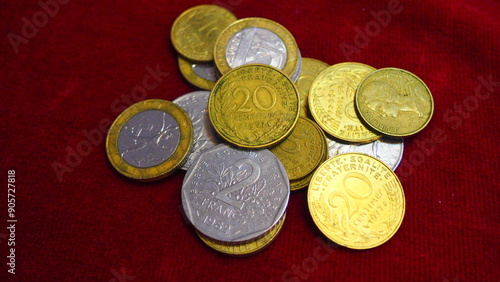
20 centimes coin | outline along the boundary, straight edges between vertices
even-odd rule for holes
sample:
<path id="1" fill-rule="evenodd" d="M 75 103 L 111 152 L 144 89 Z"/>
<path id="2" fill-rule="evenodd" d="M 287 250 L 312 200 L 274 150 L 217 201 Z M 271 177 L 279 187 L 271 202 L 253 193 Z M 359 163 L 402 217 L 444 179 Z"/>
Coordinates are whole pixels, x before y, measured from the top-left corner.
<path id="1" fill-rule="evenodd" d="M 327 139 L 329 150 L 329 158 L 345 153 L 363 153 L 375 157 L 383 162 L 387 165 L 394 171 L 395 171 L 402 159 L 404 148 L 404 143 L 402 138 L 391 138 L 383 137 L 380 139 L 370 143 L 362 144 L 353 144 L 340 142 L 327 137 Z"/>
<path id="2" fill-rule="evenodd" d="M 357 87 L 364 77 L 376 69 L 364 64 L 348 62 L 334 65 L 329 67 L 319 74 L 314 81 L 311 87 L 308 99 L 310 111 L 317 123 L 329 134 L 338 139 L 350 142 L 369 142 L 380 138 L 379 134 L 372 131 L 364 126 L 357 116 L 354 104 L 355 95 Z"/>
<path id="3" fill-rule="evenodd" d="M 181 96 L 172 101 L 186 111 L 192 123 L 194 133 L 193 142 L 193 146 L 186 162 L 182 167 L 183 170 L 187 170 L 194 160 L 203 152 L 222 142 L 222 141 L 214 129 L 209 119 L 207 105 L 208 107 L 208 100 L 210 93 L 209 91 L 195 91 Z"/>
<path id="4" fill-rule="evenodd" d="M 302 70 L 296 82 L 300 100 L 300 116 L 306 117 L 309 116 L 309 111 L 307 103 L 309 91 L 313 81 L 322 71 L 326 69 L 329 65 L 321 61 L 315 59 L 309 58 L 302 58 Z"/>
<path id="5" fill-rule="evenodd" d="M 269 148 L 269 150 L 277 156 L 285 167 L 290 180 L 294 180 L 302 178 L 306 176 L 314 170 L 321 162 L 327 145 L 326 142 L 325 137 L 321 129 L 316 126 L 314 122 L 306 118 L 299 117 L 297 124 L 290 135 L 276 146 Z"/>
<path id="6" fill-rule="evenodd" d="M 366 122 L 368 126 L 381 133 L 390 136 L 403 137 L 415 134 L 425 128 L 431 119 L 434 109 L 434 104 L 432 95 L 430 91 L 423 81 L 413 74 L 405 70 L 394 68 L 384 68 L 376 71 L 367 76 L 358 87 L 356 97 L 356 104 L 357 110 L 361 118 Z"/>
<path id="7" fill-rule="evenodd" d="M 226 144 L 220 144 L 201 154 L 187 172 L 183 182 L 181 194 L 184 211 L 196 230 L 213 239 L 225 242 L 241 242 L 254 239 L 264 234 L 272 228 L 284 214 L 288 203 L 290 188 L 287 175 L 283 166 L 276 156 L 266 149 L 258 150 L 248 150 L 232 147 Z"/>
<path id="8" fill-rule="evenodd" d="M 298 79 L 297 71 L 300 57 L 297 44 L 291 33 L 283 26 L 273 21 L 262 18 L 245 18 L 237 21 L 228 26 L 220 35 L 215 45 L 214 54 L 214 59 L 217 67 L 222 74 L 224 74 L 237 67 L 247 64 L 262 64 L 269 65 L 283 71 L 287 76 L 291 77 L 295 74 Z"/>
<path id="9" fill-rule="evenodd" d="M 190 62 L 179 56 L 178 60 L 179 66 L 181 73 L 188 82 L 197 87 L 203 89 L 207 90 L 211 90 L 219 78 L 219 74 L 213 61 L 205 63 L 196 63 Z"/>
<path id="10" fill-rule="evenodd" d="M 174 21 L 171 31 L 171 40 L 174 47 L 180 55 L 192 61 L 203 62 L 213 61 L 213 55 L 214 45 L 221 32 L 232 23 L 238 19 L 228 10 L 219 6 L 213 5 L 200 5 L 191 8 L 185 11 Z"/>
<path id="11" fill-rule="evenodd" d="M 215 129 L 222 138 L 231 143 L 241 147 L 254 148 L 268 147 L 278 143 L 287 137 L 293 129 L 298 119 L 298 107 L 299 101 L 297 91 L 295 86 L 288 76 L 271 66 L 254 64 L 256 65 L 245 65 L 234 69 L 225 75 L 217 82 L 212 91 L 209 100 L 209 113 L 210 119 Z"/>
<path id="12" fill-rule="evenodd" d="M 272 243 L 280 232 L 282 228 L 286 215 L 284 214 L 280 221 L 265 234 L 255 239 L 239 243 L 231 243 L 214 240 L 206 236 L 199 232 L 197 232 L 198 235 L 203 242 L 210 247 L 215 250 L 228 255 L 241 256 L 251 255 L 261 251 Z"/>
<path id="13" fill-rule="evenodd" d="M 401 225 L 405 211 L 405 197 L 401 183 L 393 171 L 381 161 L 371 156 L 357 153 L 347 153 L 332 158 L 323 163 L 314 174 L 309 185 L 308 196 L 308 204 L 311 215 L 316 225 L 324 235 L 337 244 L 353 249 L 367 249 L 376 247 L 386 242 L 394 235 Z"/>
<path id="14" fill-rule="evenodd" d="M 157 99 L 151 99 L 139 102 L 129 107 L 118 116 L 109 129 L 106 141 L 106 148 L 108 157 L 113 167 L 120 173 L 132 179 L 147 181 L 157 180 L 166 177 L 183 165 L 190 153 L 193 142 L 193 128 L 188 115 L 182 108 L 169 101 Z"/>

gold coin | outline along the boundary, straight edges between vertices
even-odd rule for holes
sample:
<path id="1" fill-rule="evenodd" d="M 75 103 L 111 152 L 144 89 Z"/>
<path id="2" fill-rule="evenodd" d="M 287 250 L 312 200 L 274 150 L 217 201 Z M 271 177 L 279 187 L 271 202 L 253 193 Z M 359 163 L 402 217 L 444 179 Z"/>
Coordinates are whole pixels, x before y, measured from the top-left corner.
<path id="1" fill-rule="evenodd" d="M 364 154 L 356 153 L 349 153 L 336 156 L 323 163 L 316 171 L 309 184 L 308 197 L 308 204 L 311 215 L 316 225 L 324 235 L 337 244 L 354 249 L 368 249 L 381 245 L 390 239 L 399 228 L 403 219 L 405 210 L 405 197 L 400 181 L 392 170 L 382 162 L 375 158 Z"/>
<path id="2" fill-rule="evenodd" d="M 163 178 L 180 168 L 187 159 L 193 143 L 193 129 L 189 117 L 183 109 L 168 100 L 152 99 L 139 102 L 129 107 L 118 116 L 109 129 L 106 141 L 107 155 L 113 167 L 123 175 L 136 180 L 151 181 Z"/>
<path id="3" fill-rule="evenodd" d="M 213 55 L 214 45 L 221 32 L 224 29 L 237 19 L 229 10 L 215 5 L 200 5 L 191 8 L 183 12 L 175 21 L 171 30 L 171 40 L 173 45 L 177 52 L 188 59 L 193 61 L 204 62 L 213 61 Z"/>
<path id="4" fill-rule="evenodd" d="M 296 84 L 298 90 L 300 102 L 300 116 L 307 117 L 309 116 L 309 112 L 307 103 L 309 91 L 313 81 L 322 71 L 326 69 L 329 65 L 321 61 L 315 59 L 307 58 L 302 58 L 302 70 Z"/>
<path id="5" fill-rule="evenodd" d="M 268 149 L 275 154 L 282 163 L 288 175 L 289 180 L 296 180 L 305 177 L 317 167 L 321 161 L 327 146 L 325 137 L 321 129 L 316 126 L 314 122 L 306 118 L 299 117 L 299 118 L 295 127 L 289 136 L 277 145 Z"/>
<path id="6" fill-rule="evenodd" d="M 201 240 L 207 245 L 213 249 L 220 252 L 231 255 L 248 255 L 253 254 L 263 249 L 272 243 L 277 236 L 281 230 L 285 219 L 286 214 L 284 214 L 278 223 L 271 229 L 267 233 L 263 235 L 258 238 L 240 243 L 221 242 L 210 238 L 197 231 L 197 233 Z"/>
<path id="7" fill-rule="evenodd" d="M 423 81 L 413 74 L 405 70 L 394 68 L 384 68 L 376 71 L 367 76 L 360 84 L 356 96 L 356 106 L 361 118 L 371 127 L 375 130 L 385 135 L 401 137 L 412 135 L 422 130 L 429 122 L 433 114 L 434 106 L 432 94 Z"/>
<path id="8" fill-rule="evenodd" d="M 313 117 L 320 126 L 329 134 L 338 139 L 350 142 L 369 142 L 379 139 L 380 135 L 366 128 L 357 117 L 354 104 L 356 91 L 357 87 L 364 77 L 376 69 L 364 64 L 350 62 L 337 64 L 329 67 L 316 77 L 311 87 L 309 95 L 309 107 Z"/>
<path id="9" fill-rule="evenodd" d="M 185 79 L 190 83 L 195 86 L 199 88 L 207 90 L 211 90 L 217 81 L 219 76 L 215 65 L 213 61 L 206 63 L 196 63 L 190 62 L 181 57 L 178 57 L 178 61 L 180 70 Z"/>
<path id="10" fill-rule="evenodd" d="M 295 86 L 288 76 L 271 66 L 253 64 L 255 65 L 245 65 L 234 69 L 225 75 L 217 82 L 212 91 L 208 103 L 210 120 L 218 134 L 230 143 L 243 147 L 252 148 L 259 148 L 268 147 L 278 143 L 289 135 L 293 129 L 298 119 L 298 95 Z"/>
<path id="11" fill-rule="evenodd" d="M 245 18 L 237 21 L 229 26 L 222 32 L 215 45 L 214 54 L 214 59 L 217 67 L 222 75 L 228 72 L 232 69 L 245 64 L 264 64 L 272 66 L 281 70 L 290 77 L 294 75 L 298 66 L 300 57 L 297 44 L 291 33 L 283 26 L 273 21 L 262 18 Z"/>

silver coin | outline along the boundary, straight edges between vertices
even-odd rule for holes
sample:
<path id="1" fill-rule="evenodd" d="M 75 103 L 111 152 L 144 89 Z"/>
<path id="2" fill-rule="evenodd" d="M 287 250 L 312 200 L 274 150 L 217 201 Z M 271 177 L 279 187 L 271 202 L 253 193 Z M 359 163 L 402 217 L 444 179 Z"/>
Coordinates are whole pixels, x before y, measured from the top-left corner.
<path id="1" fill-rule="evenodd" d="M 402 138 L 396 139 L 383 137 L 376 141 L 365 144 L 348 144 L 333 140 L 327 136 L 329 151 L 329 159 L 339 154 L 356 152 L 357 153 L 363 153 L 377 158 L 386 164 L 394 171 L 398 167 L 403 155 L 403 149 L 404 147 Z"/>
<path id="2" fill-rule="evenodd" d="M 222 142 L 220 138 L 213 127 L 208 114 L 208 99 L 211 91 L 195 91 L 186 94 L 175 99 L 173 102 L 185 110 L 191 120 L 193 127 L 194 135 L 193 139 L 194 141 L 191 153 L 186 162 L 182 167 L 183 170 L 187 170 L 191 166 L 192 162 L 204 152 Z"/>
<path id="3" fill-rule="evenodd" d="M 207 63 L 192 63 L 191 66 L 192 69 L 195 74 L 204 79 L 210 81 L 215 82 L 219 79 L 219 75 L 216 67 L 214 62 L 211 62 Z"/>
<path id="4" fill-rule="evenodd" d="M 266 149 L 260 150 L 246 150 L 232 147 L 226 144 L 219 144 L 202 154 L 191 166 L 184 179 L 181 192 L 183 208 L 188 218 L 198 231 L 213 239 L 226 242 L 240 242 L 253 239 L 262 235 L 275 225 L 285 212 L 288 202 L 290 191 L 290 187 L 287 174 L 283 166 L 276 156 Z"/>
<path id="5" fill-rule="evenodd" d="M 142 168 L 155 166 L 167 160 L 173 153 L 179 144 L 180 136 L 179 126 L 175 118 L 165 112 L 157 110 L 146 110 L 135 115 L 126 122 L 120 131 L 117 143 L 119 153 L 124 160 L 131 165 Z"/>

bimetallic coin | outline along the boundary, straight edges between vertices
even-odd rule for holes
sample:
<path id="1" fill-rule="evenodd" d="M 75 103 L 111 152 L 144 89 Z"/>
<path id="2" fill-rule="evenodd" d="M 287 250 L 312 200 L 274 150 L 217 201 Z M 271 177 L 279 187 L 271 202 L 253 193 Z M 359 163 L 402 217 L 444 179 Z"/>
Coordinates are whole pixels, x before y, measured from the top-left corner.
<path id="1" fill-rule="evenodd" d="M 210 91 L 195 91 L 176 98 L 173 102 L 178 105 L 186 111 L 192 123 L 194 132 L 193 147 L 186 162 L 182 167 L 182 169 L 187 170 L 194 160 L 203 152 L 213 147 L 222 141 L 215 131 L 210 121 L 207 108 Z"/>
<path id="2" fill-rule="evenodd" d="M 324 235 L 339 245 L 354 249 L 367 249 L 379 246 L 389 240 L 399 228 L 403 219 L 405 210 L 405 197 L 400 181 L 392 170 L 380 160 L 368 155 L 356 153 L 348 153 L 337 156 L 326 161 L 317 169 L 310 182 L 308 193 L 308 204 L 311 215 L 316 225 Z"/>
<path id="3" fill-rule="evenodd" d="M 183 208 L 189 220 L 199 232 L 215 240 L 227 242 L 241 242 L 254 239 L 264 234 L 272 228 L 283 215 L 288 203 L 290 188 L 286 172 L 280 161 L 268 150 L 246 150 L 235 148 L 225 144 L 220 144 L 201 154 L 194 162 L 186 174 L 181 190 Z"/>
<path id="4" fill-rule="evenodd" d="M 300 100 L 300 116 L 306 117 L 309 116 L 309 112 L 307 102 L 308 98 L 308 94 L 313 81 L 322 71 L 326 69 L 329 65 L 321 61 L 315 59 L 307 58 L 302 58 L 302 71 L 296 82 Z"/>
<path id="5" fill-rule="evenodd" d="M 282 70 L 287 76 L 292 77 L 295 73 L 299 72 L 298 67 L 300 55 L 295 40 L 289 31 L 281 25 L 271 20 L 260 18 L 245 18 L 235 22 L 225 29 L 217 40 L 214 51 L 214 59 L 217 67 L 222 74 L 228 73 L 231 69 L 247 64 L 265 64 Z"/>
<path id="6" fill-rule="evenodd" d="M 290 180 L 296 180 L 304 177 L 311 173 L 319 164 L 321 161 L 327 146 L 324 134 L 320 128 L 316 126 L 314 122 L 306 118 L 299 117 L 297 124 L 291 134 L 285 139 L 277 145 L 269 149 L 273 153 L 279 158 L 286 170 Z"/>
<path id="7" fill-rule="evenodd" d="M 376 69 L 363 64 L 350 62 L 337 64 L 329 67 L 319 74 L 314 81 L 310 89 L 309 98 L 309 107 L 312 115 L 318 124 L 329 134 L 339 139 L 350 142 L 369 142 L 380 138 L 380 135 L 366 128 L 358 118 L 354 105 L 355 94 L 358 85 L 364 77 Z"/>
<path id="8" fill-rule="evenodd" d="M 219 80 L 212 91 L 209 100 L 209 113 L 210 119 L 215 129 L 222 138 L 231 143 L 241 147 L 256 148 L 268 147 L 278 143 L 290 134 L 298 119 L 298 96 L 296 88 L 290 78 L 275 68 L 265 65 L 245 65 L 232 70 Z"/>
<path id="9" fill-rule="evenodd" d="M 219 6 L 213 5 L 200 5 L 191 8 L 183 12 L 175 21 L 171 30 L 171 40 L 174 47 L 182 56 L 192 61 L 205 62 L 213 61 L 213 55 L 214 45 L 221 32 L 232 23 L 238 19 L 228 10 Z"/>
<path id="10" fill-rule="evenodd" d="M 374 142 L 363 144 L 358 144 L 344 143 L 327 137 L 329 152 L 329 158 L 331 158 L 344 153 L 363 153 L 375 157 L 383 162 L 387 165 L 394 171 L 396 170 L 402 158 L 404 149 L 403 140 L 402 138 L 390 138 L 384 137 Z"/>
<path id="11" fill-rule="evenodd" d="M 356 106 L 360 116 L 371 128 L 385 135 L 403 137 L 415 134 L 423 129 L 429 122 L 433 114 L 434 106 L 432 94 L 423 81 L 413 74 L 405 70 L 394 68 L 384 68 L 376 71 L 367 76 L 358 87 L 356 97 Z"/>
<path id="12" fill-rule="evenodd" d="M 213 61 L 206 63 L 193 63 L 188 61 L 181 57 L 179 57 L 178 60 L 180 70 L 185 79 L 190 83 L 195 86 L 199 88 L 207 90 L 211 90 L 219 78 L 219 74 Z"/>
<path id="13" fill-rule="evenodd" d="M 302 64 L 303 66 L 302 60 L 301 53 L 299 49 L 298 52 L 297 66 L 295 70 L 290 77 L 292 80 L 293 81 L 296 83 L 302 71 Z"/>
<path id="14" fill-rule="evenodd" d="M 133 179 L 148 181 L 153 181 L 168 176 L 185 162 L 191 149 L 193 141 L 193 131 L 190 119 L 184 110 L 172 102 L 158 99 L 152 99 L 139 102 L 131 106 L 119 115 L 111 126 L 106 139 L 106 147 L 108 158 L 115 169 L 122 174 Z"/>
<path id="15" fill-rule="evenodd" d="M 203 242 L 210 247 L 215 250 L 225 254 L 238 256 L 242 256 L 254 254 L 262 250 L 271 244 L 277 236 L 281 230 L 285 219 L 286 214 L 285 213 L 278 223 L 269 231 L 265 234 L 258 238 L 240 243 L 231 243 L 218 241 L 207 237 L 201 233 L 197 232 L 198 235 Z"/>

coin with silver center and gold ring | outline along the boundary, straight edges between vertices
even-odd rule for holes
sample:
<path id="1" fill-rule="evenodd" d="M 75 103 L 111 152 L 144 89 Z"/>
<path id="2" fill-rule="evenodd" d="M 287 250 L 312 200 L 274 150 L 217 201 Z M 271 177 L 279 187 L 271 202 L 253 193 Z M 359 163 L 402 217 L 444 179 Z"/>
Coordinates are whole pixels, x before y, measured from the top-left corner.
<path id="1" fill-rule="evenodd" d="M 188 115 L 182 108 L 169 101 L 157 99 L 150 99 L 133 104 L 118 116 L 109 129 L 106 141 L 107 155 L 112 165 L 119 173 L 130 178 L 143 181 L 154 181 L 165 177 L 181 167 L 190 153 L 193 142 L 193 128 Z"/>
<path id="2" fill-rule="evenodd" d="M 239 67 L 232 70 L 221 78 L 214 87 L 209 98 L 209 117 L 217 133 L 227 141 L 238 146 L 250 148 L 260 148 L 269 147 L 280 142 L 290 134 L 298 119 L 298 109 L 299 101 L 296 87 L 287 75 L 272 66 L 253 64 Z"/>
<path id="3" fill-rule="evenodd" d="M 302 70 L 296 84 L 299 93 L 300 103 L 300 116 L 307 117 L 309 116 L 309 111 L 307 103 L 309 90 L 314 80 L 322 71 L 326 69 L 329 65 L 321 61 L 315 59 L 307 58 L 302 58 Z"/>
<path id="4" fill-rule="evenodd" d="M 360 116 L 371 128 L 385 135 L 397 137 L 403 137 L 415 134 L 425 128 L 431 119 L 434 109 L 434 104 L 432 95 L 429 89 L 422 80 L 415 75 L 405 70 L 394 68 L 384 68 L 376 71 L 366 76 L 357 89 L 356 98 L 356 106 Z"/>
<path id="5" fill-rule="evenodd" d="M 198 63 L 190 62 L 183 58 L 179 56 L 178 58 L 179 68 L 181 73 L 188 82 L 197 87 L 203 89 L 207 90 L 211 90 L 219 78 L 219 75 L 214 62 Z"/>
<path id="6" fill-rule="evenodd" d="M 405 197 L 401 183 L 393 171 L 381 161 L 368 155 L 357 153 L 346 153 L 327 160 L 317 169 L 310 182 L 308 192 L 308 202 L 309 210 L 315 224 L 324 235 L 337 244 L 353 249 L 367 249 L 376 247 L 386 242 L 394 235 L 401 225 L 405 211 Z"/>

